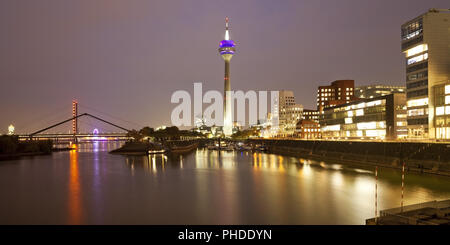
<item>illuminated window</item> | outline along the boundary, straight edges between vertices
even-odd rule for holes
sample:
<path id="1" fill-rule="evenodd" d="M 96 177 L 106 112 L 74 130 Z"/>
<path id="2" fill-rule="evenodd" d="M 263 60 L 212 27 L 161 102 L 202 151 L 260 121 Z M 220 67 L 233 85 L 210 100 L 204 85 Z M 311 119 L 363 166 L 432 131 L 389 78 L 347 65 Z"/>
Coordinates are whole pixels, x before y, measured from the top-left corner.
<path id="1" fill-rule="evenodd" d="M 445 109 L 445 113 L 446 115 L 450 115 L 450 106 L 446 106 Z"/>
<path id="2" fill-rule="evenodd" d="M 414 107 L 419 106 L 428 105 L 428 98 L 425 98 L 421 99 L 411 100 L 407 102 L 408 107 Z"/>
<path id="3" fill-rule="evenodd" d="M 367 129 L 376 129 L 377 127 L 377 123 L 375 122 L 365 122 L 363 123 L 358 123 L 357 126 L 358 130 Z"/>
<path id="4" fill-rule="evenodd" d="M 358 109 L 360 110 L 356 110 L 356 116 L 363 116 L 364 114 L 364 110 L 362 109 Z"/>
<path id="5" fill-rule="evenodd" d="M 353 121 L 352 118 L 345 118 L 345 122 L 346 124 L 350 124 L 354 122 Z"/>
<path id="6" fill-rule="evenodd" d="M 428 55 L 426 52 L 425 54 L 417 56 L 414 57 L 407 60 L 407 64 L 410 65 L 415 63 L 420 62 L 424 60 L 427 60 L 428 59 Z"/>
<path id="7" fill-rule="evenodd" d="M 436 114 L 437 116 L 442 115 L 444 115 L 444 110 L 445 112 L 444 106 L 440 106 L 442 107 L 436 107 Z"/>
<path id="8" fill-rule="evenodd" d="M 419 45 L 406 51 L 406 57 L 410 57 L 420 53 L 424 52 L 428 50 L 428 48 L 427 44 L 423 44 Z"/>
<path id="9" fill-rule="evenodd" d="M 382 137 L 386 135 L 386 134 L 385 130 L 367 130 L 366 132 L 366 136 L 371 137 Z"/>
<path id="10" fill-rule="evenodd" d="M 353 111 L 348 111 L 347 114 L 348 117 L 353 117 Z"/>
<path id="11" fill-rule="evenodd" d="M 450 94 L 450 85 L 446 85 L 445 88 L 445 94 Z"/>
<path id="12" fill-rule="evenodd" d="M 416 109 L 408 110 L 408 116 L 419 116 L 424 115 L 424 110 L 423 108 L 421 109 Z"/>
<path id="13" fill-rule="evenodd" d="M 445 99 L 445 104 L 450 104 L 450 96 L 446 96 Z"/>

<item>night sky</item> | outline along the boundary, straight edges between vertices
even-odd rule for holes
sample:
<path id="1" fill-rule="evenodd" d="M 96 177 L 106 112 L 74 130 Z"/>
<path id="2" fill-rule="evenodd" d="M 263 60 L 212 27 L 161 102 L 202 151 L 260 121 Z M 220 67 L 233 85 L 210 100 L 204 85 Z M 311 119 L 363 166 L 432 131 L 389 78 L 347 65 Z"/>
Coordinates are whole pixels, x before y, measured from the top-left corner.
<path id="1" fill-rule="evenodd" d="M 170 123 L 170 114 L 175 105 L 170 103 L 171 94 L 178 89 L 193 91 L 193 82 L 204 82 L 204 89 L 223 90 L 223 61 L 217 52 L 219 41 L 223 39 L 225 15 L 230 17 L 231 37 L 237 44 L 237 53 L 231 61 L 231 85 L 233 90 L 294 90 L 297 102 L 308 108 L 315 108 L 317 87 L 339 79 L 354 79 L 357 85 L 365 85 L 378 82 L 395 85 L 405 85 L 404 59 L 400 49 L 400 25 L 431 8 L 450 8 L 448 0 L 382 0 L 275 1 L 271 0 L 239 1 L 202 1 L 74 0 L 70 1 L 50 0 L 29 1 L 21 0 L 0 0 L 0 133 L 6 133 L 9 124 L 14 124 L 18 133 L 27 133 L 71 116 L 71 99 L 76 98 L 80 104 L 80 112 L 91 112 L 130 128 L 148 125 L 154 127 Z M 97 126 L 95 121 L 86 121 L 87 128 Z M 70 130 L 70 124 L 61 130 Z"/>

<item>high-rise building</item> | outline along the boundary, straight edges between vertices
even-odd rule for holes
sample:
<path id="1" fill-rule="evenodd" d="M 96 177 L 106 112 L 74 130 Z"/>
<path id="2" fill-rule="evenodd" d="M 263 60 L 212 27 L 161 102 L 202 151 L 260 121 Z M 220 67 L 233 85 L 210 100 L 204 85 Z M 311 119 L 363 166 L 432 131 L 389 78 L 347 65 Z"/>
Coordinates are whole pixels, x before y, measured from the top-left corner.
<path id="1" fill-rule="evenodd" d="M 292 135 L 295 133 L 297 122 L 302 119 L 302 115 L 303 107 L 301 104 L 296 104 L 294 95 L 293 91 L 281 90 L 279 93 L 279 120 L 278 118 L 279 126 L 279 130 L 278 134 L 281 136 L 287 136 Z"/>
<path id="2" fill-rule="evenodd" d="M 328 86 L 319 86 L 318 90 L 317 103 L 317 107 L 318 111 L 323 111 L 323 109 L 343 104 L 351 102 L 357 98 L 354 95 L 354 80 L 338 80 L 333 82 Z"/>
<path id="3" fill-rule="evenodd" d="M 226 16 L 225 31 L 225 35 L 224 39 L 220 43 L 219 52 L 221 56 L 225 62 L 224 88 L 224 121 L 223 130 L 224 134 L 228 137 L 232 135 L 232 126 L 233 128 L 232 119 L 232 107 L 231 109 L 232 102 L 230 97 L 228 93 L 232 92 L 231 91 L 230 82 L 230 61 L 235 53 L 235 45 L 234 41 L 230 39 L 229 28 L 229 20 Z"/>
<path id="4" fill-rule="evenodd" d="M 401 43 L 402 51 L 406 57 L 406 87 L 408 123 L 408 137 L 421 139 L 428 138 L 435 139 L 436 135 L 435 123 L 436 117 L 435 106 L 436 100 L 434 90 L 434 86 L 441 86 L 449 81 L 450 73 L 450 13 L 450 9 L 439 10 L 435 9 L 431 9 L 426 13 L 421 15 L 407 22 L 401 26 Z"/>
<path id="5" fill-rule="evenodd" d="M 367 98 L 373 98 L 381 96 L 384 96 L 393 93 L 403 93 L 407 90 L 405 86 L 393 86 L 389 85 L 373 84 L 375 85 L 371 85 L 356 87 L 355 90 L 355 97 L 364 99 Z"/>

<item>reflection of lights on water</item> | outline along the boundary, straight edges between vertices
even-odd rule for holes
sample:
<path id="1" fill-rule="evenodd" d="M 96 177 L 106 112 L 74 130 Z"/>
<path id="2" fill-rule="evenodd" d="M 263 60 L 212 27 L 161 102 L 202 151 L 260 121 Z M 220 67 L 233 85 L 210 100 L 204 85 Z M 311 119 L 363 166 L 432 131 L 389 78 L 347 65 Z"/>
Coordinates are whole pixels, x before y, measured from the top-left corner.
<path id="1" fill-rule="evenodd" d="M 285 171 L 285 170 L 284 166 L 282 162 L 281 163 L 280 161 L 279 166 L 278 168 L 279 172 L 284 173 Z"/>
<path id="2" fill-rule="evenodd" d="M 331 177 L 331 182 L 332 180 L 333 185 L 337 186 L 341 186 L 343 185 L 344 177 L 343 179 L 343 174 L 340 172 L 334 172 Z"/>
<path id="3" fill-rule="evenodd" d="M 98 152 L 99 150 L 99 142 L 98 141 L 94 141 L 93 144 L 93 152 Z"/>
<path id="4" fill-rule="evenodd" d="M 156 163 L 156 159 L 155 155 L 152 155 L 152 169 L 154 173 L 157 173 Z"/>
<path id="5" fill-rule="evenodd" d="M 305 164 L 300 170 L 300 173 L 303 175 L 308 177 L 312 175 L 312 170 L 310 165 L 309 164 Z"/>
<path id="6" fill-rule="evenodd" d="M 337 170 L 342 170 L 343 169 L 342 165 L 337 164 L 333 164 L 329 167 L 332 169 Z"/>
<path id="7" fill-rule="evenodd" d="M 180 168 L 183 168 L 183 159 L 181 154 L 180 157 Z"/>
<path id="8" fill-rule="evenodd" d="M 79 168 L 78 155 L 76 150 L 71 150 L 69 154 L 70 160 L 70 166 L 69 191 L 68 189 L 69 197 L 69 224 L 81 224 L 81 214 L 82 210 L 81 205 L 81 191 L 79 173 Z"/>
<path id="9" fill-rule="evenodd" d="M 360 169 L 353 169 L 354 171 L 358 173 L 363 173 L 372 174 L 375 172 L 373 171 L 366 170 Z"/>
<path id="10" fill-rule="evenodd" d="M 279 163 L 281 164 L 283 161 L 283 157 L 282 156 L 278 156 Z"/>
<path id="11" fill-rule="evenodd" d="M 375 187 L 373 180 L 371 178 L 363 177 L 359 177 L 355 179 L 354 186 L 355 188 L 359 194 L 368 193 L 372 191 L 374 191 L 374 187 Z"/>

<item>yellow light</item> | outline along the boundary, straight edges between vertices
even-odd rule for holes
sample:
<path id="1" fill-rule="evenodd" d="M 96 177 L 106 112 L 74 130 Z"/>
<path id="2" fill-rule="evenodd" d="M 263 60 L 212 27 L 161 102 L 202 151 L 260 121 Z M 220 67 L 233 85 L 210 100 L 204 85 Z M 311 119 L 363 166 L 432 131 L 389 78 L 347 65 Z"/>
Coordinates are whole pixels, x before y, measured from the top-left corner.
<path id="1" fill-rule="evenodd" d="M 15 127 L 11 124 L 10 126 L 9 124 L 8 131 L 8 135 L 13 135 L 15 130 Z"/>
<path id="2" fill-rule="evenodd" d="M 356 110 L 356 116 L 363 116 L 364 114 L 364 110 L 362 109 L 358 109 L 360 110 Z"/>
<path id="3" fill-rule="evenodd" d="M 406 57 L 409 57 L 423 52 L 428 50 L 428 48 L 427 44 L 420 44 L 422 45 L 418 45 L 413 48 L 410 49 L 406 51 Z"/>
<path id="4" fill-rule="evenodd" d="M 376 122 L 367 122 L 363 123 L 359 123 L 358 122 L 357 127 L 359 130 L 364 129 L 376 129 L 376 124 L 377 126 Z"/>
<path id="5" fill-rule="evenodd" d="M 444 107 L 445 106 L 440 106 L 442 107 L 436 107 L 436 114 L 437 116 L 444 115 L 445 110 Z"/>
<path id="6" fill-rule="evenodd" d="M 423 99 L 409 100 L 407 103 L 408 107 L 412 107 L 419 106 L 428 105 L 428 98 L 421 98 Z"/>

